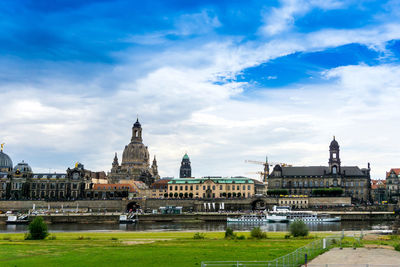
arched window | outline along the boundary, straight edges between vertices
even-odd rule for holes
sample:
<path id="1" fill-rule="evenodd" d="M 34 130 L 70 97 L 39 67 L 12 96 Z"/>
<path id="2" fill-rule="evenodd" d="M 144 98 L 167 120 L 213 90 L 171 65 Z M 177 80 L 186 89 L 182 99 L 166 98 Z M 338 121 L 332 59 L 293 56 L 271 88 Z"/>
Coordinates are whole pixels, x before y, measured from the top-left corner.
<path id="1" fill-rule="evenodd" d="M 332 172 L 333 174 L 337 174 L 337 167 L 335 166 L 332 167 Z"/>

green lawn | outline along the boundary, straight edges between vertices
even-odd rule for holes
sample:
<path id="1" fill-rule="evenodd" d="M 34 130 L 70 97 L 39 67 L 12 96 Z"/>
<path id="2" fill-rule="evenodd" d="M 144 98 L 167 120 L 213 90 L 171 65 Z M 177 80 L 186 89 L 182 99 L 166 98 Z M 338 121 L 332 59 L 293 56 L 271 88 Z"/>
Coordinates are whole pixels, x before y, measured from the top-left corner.
<path id="1" fill-rule="evenodd" d="M 313 241 L 313 237 L 305 239 L 284 239 L 285 233 L 268 233 L 268 240 L 227 240 L 223 239 L 224 233 L 219 232 L 206 233 L 206 240 L 193 240 L 193 233 L 179 232 L 145 233 L 109 232 L 105 233 L 55 233 L 56 240 L 31 241 L 23 240 L 23 234 L 0 234 L 0 266 L 112 266 L 199 266 L 202 261 L 223 261 L 232 260 L 251 261 L 256 260 L 260 261 L 271 260 L 291 252 L 297 248 Z M 248 232 L 242 234 L 249 236 Z M 83 239 L 79 240 L 80 235 Z"/>

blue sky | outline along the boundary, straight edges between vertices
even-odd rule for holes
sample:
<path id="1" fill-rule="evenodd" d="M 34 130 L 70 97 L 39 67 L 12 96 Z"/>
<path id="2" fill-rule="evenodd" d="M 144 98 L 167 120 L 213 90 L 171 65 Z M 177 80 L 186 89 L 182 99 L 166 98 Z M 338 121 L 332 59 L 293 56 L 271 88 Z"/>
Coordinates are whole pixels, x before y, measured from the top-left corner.
<path id="1" fill-rule="evenodd" d="M 329 140 L 335 135 L 342 146 L 342 164 L 364 167 L 371 161 L 373 177 L 382 178 L 391 167 L 399 167 L 400 147 L 398 140 L 400 109 L 398 103 L 400 95 L 400 1 L 283 0 L 267 1 L 67 1 L 12 0 L 0 2 L 0 113 L 0 141 L 6 143 L 5 151 L 13 158 L 15 164 L 22 160 L 29 162 L 36 171 L 63 171 L 77 161 L 83 162 L 88 169 L 109 171 L 115 151 L 121 157 L 123 149 L 130 139 L 130 129 L 138 113 L 144 129 L 144 140 L 152 155 L 157 155 L 161 176 L 177 176 L 181 157 L 187 151 L 192 160 L 194 175 L 246 175 L 261 168 L 243 163 L 247 159 L 264 160 L 266 153 L 271 160 L 299 165 L 327 165 Z"/>

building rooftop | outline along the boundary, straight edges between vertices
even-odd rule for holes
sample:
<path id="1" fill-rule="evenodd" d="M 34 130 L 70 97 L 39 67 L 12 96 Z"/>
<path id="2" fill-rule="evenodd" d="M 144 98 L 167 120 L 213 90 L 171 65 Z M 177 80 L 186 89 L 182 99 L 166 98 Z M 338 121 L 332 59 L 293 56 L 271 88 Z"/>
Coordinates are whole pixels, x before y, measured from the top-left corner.
<path id="1" fill-rule="evenodd" d="M 281 167 L 282 171 L 282 175 L 283 177 L 288 176 L 308 176 L 306 177 L 314 176 L 318 176 L 320 177 L 330 173 L 330 171 L 329 167 L 325 166 L 302 166 L 298 167 L 290 166 L 284 166 L 286 167 Z M 346 175 L 347 176 L 365 176 L 365 175 L 358 166 L 344 166 L 342 167 L 341 168 L 341 173 Z M 274 170 L 275 172 L 275 167 Z"/>
<path id="2" fill-rule="evenodd" d="M 203 177 L 201 178 L 181 178 L 173 179 L 167 183 L 170 184 L 190 184 L 203 183 L 208 180 L 212 180 L 214 183 L 225 184 L 241 184 L 245 183 L 250 184 L 254 184 L 254 182 L 251 178 L 243 177 Z"/>

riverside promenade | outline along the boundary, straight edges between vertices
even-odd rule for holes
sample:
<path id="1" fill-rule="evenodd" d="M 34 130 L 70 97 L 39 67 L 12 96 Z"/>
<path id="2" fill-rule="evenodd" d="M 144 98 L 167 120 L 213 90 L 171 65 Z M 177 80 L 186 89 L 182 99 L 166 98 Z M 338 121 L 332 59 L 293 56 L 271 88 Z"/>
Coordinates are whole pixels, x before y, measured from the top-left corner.
<path id="1" fill-rule="evenodd" d="M 387 266 L 385 267 L 400 266 L 400 252 L 393 250 L 393 248 L 389 249 L 379 248 L 358 248 L 354 250 L 353 248 L 345 248 L 341 249 L 337 248 L 333 248 L 327 252 L 317 257 L 311 261 L 308 265 L 308 267 L 332 267 L 347 266 L 351 267 L 351 265 L 361 267 L 369 265 L 370 266 Z"/>

